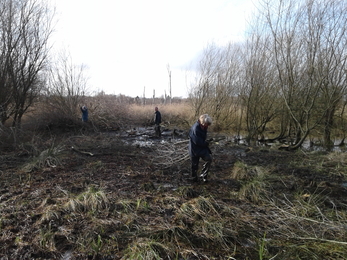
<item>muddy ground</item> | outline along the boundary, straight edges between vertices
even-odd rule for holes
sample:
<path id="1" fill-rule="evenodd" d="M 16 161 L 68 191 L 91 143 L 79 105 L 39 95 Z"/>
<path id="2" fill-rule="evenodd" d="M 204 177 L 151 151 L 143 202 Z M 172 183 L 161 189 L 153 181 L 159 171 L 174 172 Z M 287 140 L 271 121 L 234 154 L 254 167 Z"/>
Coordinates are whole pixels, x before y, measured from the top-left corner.
<path id="1" fill-rule="evenodd" d="M 14 150 L 10 147 L 3 147 L 0 156 L 0 259 L 346 259 L 344 252 L 347 225 L 345 212 L 347 207 L 347 191 L 345 183 L 345 162 L 327 159 L 328 153 L 314 154 L 302 151 L 290 152 L 268 147 L 250 147 L 238 144 L 225 137 L 215 135 L 211 147 L 214 159 L 208 183 L 192 183 L 189 179 L 190 164 L 187 155 L 187 140 L 184 132 L 168 130 L 161 139 L 154 137 L 151 128 L 140 135 L 137 128 L 129 130 L 99 133 L 91 132 L 68 134 L 52 137 L 38 137 Z M 243 166 L 243 176 L 238 177 L 235 165 Z M 245 193 L 246 184 L 252 188 Z M 97 196 L 86 195 L 88 191 Z M 264 170 L 266 176 L 259 177 Z"/>

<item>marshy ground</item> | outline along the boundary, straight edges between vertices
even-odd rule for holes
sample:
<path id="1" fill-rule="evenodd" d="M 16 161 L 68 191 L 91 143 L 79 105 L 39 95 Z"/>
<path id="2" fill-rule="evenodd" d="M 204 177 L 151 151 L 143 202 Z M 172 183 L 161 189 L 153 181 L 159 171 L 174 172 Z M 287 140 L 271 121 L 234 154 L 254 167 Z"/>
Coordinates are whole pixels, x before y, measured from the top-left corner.
<path id="1" fill-rule="evenodd" d="M 188 178 L 190 166 L 187 154 L 187 139 L 165 134 L 162 139 L 152 137 L 151 132 L 138 138 L 135 133 L 114 132 L 73 134 L 50 138 L 34 138 L 20 149 L 2 149 L 0 158 L 0 259 L 205 259 L 347 259 L 347 187 L 346 183 L 347 169 L 346 154 L 342 152 L 308 152 L 300 151 L 290 152 L 268 147 L 249 147 L 233 143 L 224 138 L 215 138 L 211 147 L 214 157 L 209 183 L 191 183 Z"/>

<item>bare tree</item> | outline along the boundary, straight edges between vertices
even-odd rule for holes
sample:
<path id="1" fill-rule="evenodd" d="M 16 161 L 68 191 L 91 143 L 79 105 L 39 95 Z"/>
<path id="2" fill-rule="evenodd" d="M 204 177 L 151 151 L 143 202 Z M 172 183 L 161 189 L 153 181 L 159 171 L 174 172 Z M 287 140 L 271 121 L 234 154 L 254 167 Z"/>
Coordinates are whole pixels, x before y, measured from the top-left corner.
<path id="1" fill-rule="evenodd" d="M 272 41 L 276 67 L 277 67 L 278 79 L 281 90 L 280 92 L 295 126 L 295 131 L 297 135 L 296 143 L 299 147 L 305 139 L 309 132 L 315 126 L 310 126 L 304 122 L 309 123 L 309 114 L 311 116 L 312 106 L 317 95 L 316 89 L 312 86 L 304 86 L 303 81 L 304 75 L 303 70 L 305 51 L 303 38 L 299 33 L 301 14 L 292 10 L 297 8 L 293 5 L 293 1 L 284 1 L 280 0 L 276 6 L 270 5 L 269 1 L 266 4 L 265 12 L 266 21 L 272 33 Z"/>
<path id="2" fill-rule="evenodd" d="M 344 58 L 340 59 L 343 55 L 343 48 L 339 47 L 339 39 L 345 43 L 344 31 L 346 20 L 346 9 L 343 1 L 321 0 L 299 1 L 291 0 L 263 1 L 264 13 L 268 27 L 272 35 L 272 41 L 281 95 L 290 115 L 295 136 L 295 142 L 291 149 L 300 147 L 312 130 L 317 128 L 325 118 L 331 118 L 326 123 L 331 126 L 331 119 L 335 109 L 333 104 L 338 104 L 337 96 L 341 97 L 343 82 L 341 77 L 332 84 L 331 79 L 341 74 L 341 70 L 344 66 Z M 333 98 L 329 95 L 331 101 L 321 99 L 329 93 L 334 93 L 338 95 Z M 338 92 L 330 87 L 338 86 Z M 330 71 L 336 73 L 331 77 Z"/>
<path id="3" fill-rule="evenodd" d="M 346 65 L 347 56 L 345 51 L 347 47 L 347 5 L 345 1 L 325 1 L 325 6 L 316 6 L 321 3 L 311 3 L 310 9 L 312 9 L 312 13 L 309 13 L 309 20 L 315 32 L 321 29 L 321 36 L 317 40 L 320 47 L 314 72 L 314 76 L 320 80 L 321 84 L 321 94 L 318 100 L 323 114 L 323 120 L 322 124 L 323 130 L 323 141 L 326 148 L 333 145 L 331 138 L 331 132 L 334 126 L 336 115 L 342 104 L 342 100 L 346 93 L 347 84 Z M 313 21 L 319 20 L 318 24 Z"/>
<path id="4" fill-rule="evenodd" d="M 22 117 L 26 110 L 30 107 L 42 88 L 43 84 L 42 73 L 46 67 L 49 48 L 48 44 L 48 40 L 52 32 L 52 20 L 54 16 L 45 2 L 33 0 L 25 0 L 21 1 L 11 0 L 0 0 L 0 6 L 1 14 L 0 23 L 1 47 L 0 76 L 1 76 L 0 85 L 1 92 L 0 109 L 1 119 L 4 123 L 11 115 L 13 118 L 13 126 L 20 126 Z"/>
<path id="5" fill-rule="evenodd" d="M 241 64 L 243 59 L 243 45 L 231 43 L 226 46 L 217 46 L 214 44 L 209 45 L 205 50 L 201 58 L 197 72 L 196 84 L 190 90 L 190 98 L 191 104 L 195 112 L 195 117 L 202 113 L 209 113 L 214 119 L 214 130 L 230 129 L 233 128 L 237 132 L 242 122 L 237 118 L 242 118 L 242 109 L 239 97 L 242 88 L 244 77 Z"/>
<path id="6" fill-rule="evenodd" d="M 224 129 L 237 128 L 237 119 L 240 115 L 240 99 L 238 98 L 242 84 L 242 68 L 241 64 L 243 59 L 243 46 L 239 44 L 229 44 L 222 48 L 220 54 L 222 58 L 221 64 L 217 72 L 214 82 L 213 95 L 211 95 L 207 103 L 210 108 L 210 112 L 214 119 L 214 129 L 219 130 Z"/>
<path id="7" fill-rule="evenodd" d="M 246 121 L 248 136 L 248 141 L 260 139 L 264 139 L 264 132 L 268 123 L 270 123 L 277 115 L 279 111 L 280 103 L 278 102 L 279 94 L 278 84 L 275 75 L 275 67 L 272 61 L 272 55 L 271 46 L 268 41 L 268 37 L 264 31 L 258 32 L 254 31 L 246 44 L 243 66 L 245 71 L 244 85 L 241 91 L 241 97 L 246 110 Z"/>
<path id="8" fill-rule="evenodd" d="M 10 107 L 12 103 L 12 84 L 10 83 L 9 72 L 9 59 L 10 51 L 9 40 L 10 38 L 8 34 L 11 30 L 6 27 L 2 27 L 5 29 L 1 30 L 0 52 L 1 50 L 0 57 L 0 117 L 2 125 L 11 115 L 9 111 L 14 111 Z M 0 8 L 0 21 L 3 26 L 7 25 L 9 23 L 8 18 L 8 12 L 6 12 L 6 8 Z M 3 4 L 5 3 L 0 2 Z"/>
<path id="9" fill-rule="evenodd" d="M 194 109 L 194 115 L 196 119 L 201 113 L 205 113 L 210 110 L 210 103 L 208 102 L 215 94 L 219 76 L 218 76 L 222 69 L 225 64 L 225 59 L 223 55 L 223 49 L 213 44 L 211 44 L 205 49 L 197 69 L 196 83 L 190 90 L 189 96 L 190 98 L 191 104 Z"/>
<path id="10" fill-rule="evenodd" d="M 346 53 L 347 3 L 342 0 L 262 0 L 257 8 L 260 12 L 250 31 L 250 36 L 244 47 L 235 52 L 235 44 L 228 48 L 222 48 L 212 44 L 205 49 L 198 68 L 195 84 L 190 90 L 190 99 L 196 117 L 203 112 L 207 112 L 215 116 L 217 122 L 226 121 L 231 122 L 222 115 L 230 116 L 226 109 L 232 107 L 237 107 L 236 102 L 242 100 L 244 105 L 240 107 L 240 120 L 243 120 L 243 111 L 245 111 L 245 121 L 249 139 L 254 139 L 261 136 L 269 123 L 275 120 L 279 125 L 277 138 L 289 137 L 294 139 L 289 149 L 298 149 L 314 129 L 316 133 L 323 132 L 324 145 L 332 145 L 331 134 L 333 129 L 336 116 L 340 114 L 340 122 L 343 122 L 343 114 L 346 94 Z"/>
<path id="11" fill-rule="evenodd" d="M 86 75 L 86 67 L 83 65 L 77 65 L 73 63 L 71 55 L 63 51 L 52 64 L 49 73 L 46 94 L 49 98 L 49 104 L 52 110 L 58 110 L 61 117 L 74 119 L 78 117 L 79 112 L 80 114 L 79 107 L 86 101 L 84 100 L 87 90 L 88 77 Z"/>

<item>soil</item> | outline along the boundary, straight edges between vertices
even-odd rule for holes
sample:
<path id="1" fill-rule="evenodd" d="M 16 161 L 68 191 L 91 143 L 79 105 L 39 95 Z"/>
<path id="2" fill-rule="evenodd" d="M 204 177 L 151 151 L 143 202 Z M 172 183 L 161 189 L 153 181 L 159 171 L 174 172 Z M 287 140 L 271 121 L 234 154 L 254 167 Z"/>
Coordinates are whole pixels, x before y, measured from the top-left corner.
<path id="1" fill-rule="evenodd" d="M 326 207 L 345 211 L 347 203 L 347 190 L 344 184 L 344 173 L 337 173 L 337 163 L 326 162 L 317 170 L 315 159 L 308 153 L 298 151 L 292 152 L 264 147 L 250 147 L 237 144 L 225 137 L 215 135 L 211 147 L 214 159 L 208 183 L 190 181 L 190 164 L 187 154 L 185 132 L 167 130 L 161 138 L 154 137 L 151 128 L 140 134 L 135 129 L 125 132 L 117 131 L 100 133 L 66 134 L 53 137 L 40 137 L 28 144 L 23 144 L 20 149 L 3 149 L 0 155 L 0 259 L 143 259 L 134 253 L 137 249 L 154 241 L 158 244 L 155 250 L 162 259 L 260 259 L 259 241 L 265 236 L 270 241 L 266 249 L 267 256 L 285 256 L 286 242 L 300 239 L 294 237 L 295 227 L 280 227 L 278 221 L 274 221 L 274 214 L 280 214 L 280 210 L 269 206 L 270 199 L 290 202 L 299 194 L 312 198 L 314 193 L 323 196 Z M 271 174 L 266 180 L 267 185 L 258 197 L 240 194 L 248 178 L 238 179 L 234 176 L 236 163 L 241 163 L 250 169 L 247 173 L 267 169 Z M 223 223 L 223 236 L 214 235 L 202 224 L 203 220 L 212 222 L 212 217 L 221 218 L 216 222 Z M 186 206 L 193 206 L 203 199 L 213 205 L 207 210 L 200 209 L 194 216 L 183 214 Z M 81 196 L 90 191 L 102 191 L 94 205 L 82 204 Z M 339 236 L 331 237 L 330 229 L 320 238 L 338 240 L 346 235 L 346 225 Z M 302 228 L 311 225 L 299 222 Z M 288 259 L 297 259 L 293 253 Z M 347 220 L 341 215 L 341 223 Z M 160 259 L 148 256 L 144 259 Z M 295 243 L 302 246 L 301 241 Z M 327 152 L 319 155 L 326 156 Z M 268 200 L 262 201 L 265 196 Z"/>

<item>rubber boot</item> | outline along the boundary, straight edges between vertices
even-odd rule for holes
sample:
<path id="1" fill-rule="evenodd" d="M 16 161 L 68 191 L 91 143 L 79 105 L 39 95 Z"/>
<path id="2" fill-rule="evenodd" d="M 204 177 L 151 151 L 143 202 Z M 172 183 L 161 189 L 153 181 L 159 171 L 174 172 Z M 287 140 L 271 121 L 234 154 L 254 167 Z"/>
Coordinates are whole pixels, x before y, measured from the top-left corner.
<path id="1" fill-rule="evenodd" d="M 211 163 L 211 161 L 208 161 L 204 163 L 201 173 L 200 177 L 200 179 L 201 177 L 203 182 L 207 182 L 208 173 L 210 169 Z"/>
<path id="2" fill-rule="evenodd" d="M 192 169 L 192 179 L 190 179 L 194 182 L 197 182 L 198 180 L 197 174 L 197 170 L 196 169 Z"/>

